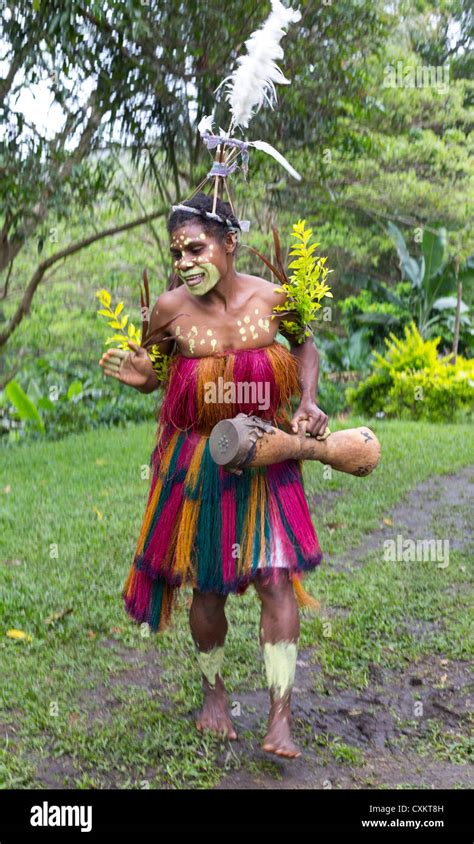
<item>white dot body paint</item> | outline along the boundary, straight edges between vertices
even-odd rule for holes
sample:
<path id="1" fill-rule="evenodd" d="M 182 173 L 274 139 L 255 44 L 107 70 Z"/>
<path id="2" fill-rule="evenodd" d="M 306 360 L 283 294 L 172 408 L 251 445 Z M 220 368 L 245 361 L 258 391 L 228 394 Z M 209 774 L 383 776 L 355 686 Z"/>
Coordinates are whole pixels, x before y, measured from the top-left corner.
<path id="1" fill-rule="evenodd" d="M 220 675 L 224 654 L 224 646 L 216 646 L 210 652 L 197 651 L 197 659 L 201 671 L 208 681 L 211 687 L 215 687 L 216 678 L 219 673 Z"/>
<path id="2" fill-rule="evenodd" d="M 283 697 L 290 690 L 294 683 L 297 655 L 297 643 L 288 641 L 281 641 L 274 644 L 265 643 L 263 647 L 263 652 L 268 685 L 278 699 Z"/>

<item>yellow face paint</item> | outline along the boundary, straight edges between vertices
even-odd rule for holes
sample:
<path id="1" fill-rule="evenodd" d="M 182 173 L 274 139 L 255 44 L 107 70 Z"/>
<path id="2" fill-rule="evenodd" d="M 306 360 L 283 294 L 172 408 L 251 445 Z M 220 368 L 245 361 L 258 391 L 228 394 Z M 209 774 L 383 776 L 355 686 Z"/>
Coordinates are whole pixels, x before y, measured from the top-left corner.
<path id="1" fill-rule="evenodd" d="M 197 651 L 197 659 L 201 671 L 208 681 L 211 687 L 215 687 L 216 678 L 219 673 L 220 675 L 224 654 L 224 646 L 216 646 L 210 652 Z"/>
<path id="2" fill-rule="evenodd" d="M 277 699 L 282 698 L 293 686 L 295 675 L 297 655 L 297 645 L 295 642 L 281 641 L 274 644 L 265 643 L 263 647 L 263 652 L 268 685 Z"/>

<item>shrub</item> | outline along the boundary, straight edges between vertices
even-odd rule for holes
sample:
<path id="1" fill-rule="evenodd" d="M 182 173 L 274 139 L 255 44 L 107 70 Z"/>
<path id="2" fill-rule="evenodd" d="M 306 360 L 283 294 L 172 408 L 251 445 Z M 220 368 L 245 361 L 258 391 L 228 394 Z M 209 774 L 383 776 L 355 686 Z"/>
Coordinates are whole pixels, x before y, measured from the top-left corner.
<path id="1" fill-rule="evenodd" d="M 474 406 L 474 359 L 467 360 L 458 356 L 455 365 L 451 361 L 452 355 L 442 358 L 437 353 L 440 337 L 423 341 L 414 323 L 405 328 L 405 336 L 402 340 L 392 334 L 386 342 L 387 350 L 385 357 L 377 353 L 374 354 L 374 372 L 355 388 L 349 388 L 345 395 L 356 413 L 372 415 L 383 413 L 386 417 L 421 419 L 435 422 L 450 421 L 462 413 L 471 412 Z"/>

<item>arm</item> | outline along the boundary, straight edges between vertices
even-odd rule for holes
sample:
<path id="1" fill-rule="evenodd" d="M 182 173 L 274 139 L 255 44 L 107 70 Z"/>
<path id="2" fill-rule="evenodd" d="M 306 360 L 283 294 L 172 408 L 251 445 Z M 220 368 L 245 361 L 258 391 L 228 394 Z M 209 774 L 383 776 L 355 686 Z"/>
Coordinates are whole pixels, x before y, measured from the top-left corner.
<path id="1" fill-rule="evenodd" d="M 319 373 L 319 365 L 320 357 L 319 352 L 314 342 L 311 337 L 307 337 L 303 344 L 291 345 L 291 351 L 293 355 L 299 362 L 300 378 L 300 382 L 302 393 L 302 399 L 307 399 L 317 402 L 317 393 Z"/>
<path id="2" fill-rule="evenodd" d="M 314 436 L 322 435 L 327 427 L 328 417 L 317 405 L 317 388 L 318 384 L 320 355 L 312 336 L 306 337 L 303 343 L 298 343 L 296 334 L 291 332 L 291 327 L 303 329 L 299 315 L 288 311 L 282 312 L 275 309 L 275 305 L 281 307 L 285 307 L 287 294 L 274 289 L 272 293 L 273 309 L 273 318 L 277 318 L 279 323 L 278 330 L 290 342 L 291 352 L 298 362 L 301 391 L 301 398 L 300 403 L 291 421 L 292 430 L 297 434 L 299 421 L 307 420 L 306 432 Z"/>
<path id="3" fill-rule="evenodd" d="M 314 436 L 322 435 L 327 427 L 328 417 L 317 405 L 317 392 L 320 354 L 312 337 L 307 337 L 304 343 L 296 346 L 291 345 L 291 352 L 299 363 L 300 382 L 302 393 L 300 403 L 291 421 L 293 431 L 297 434 L 299 422 L 307 419 L 306 432 Z"/>
<path id="4" fill-rule="evenodd" d="M 169 293 L 164 293 L 158 299 L 151 314 L 148 334 L 143 346 L 138 345 L 132 341 L 127 341 L 131 351 L 123 349 L 110 349 L 104 353 L 99 363 L 103 368 L 106 375 L 115 377 L 123 383 L 134 388 L 143 393 L 150 393 L 158 388 L 160 381 L 155 372 L 152 361 L 147 350 L 153 345 L 157 346 L 159 351 L 163 354 L 171 355 L 173 351 L 174 341 L 173 337 L 169 336 L 166 329 L 173 318 L 169 319 Z"/>

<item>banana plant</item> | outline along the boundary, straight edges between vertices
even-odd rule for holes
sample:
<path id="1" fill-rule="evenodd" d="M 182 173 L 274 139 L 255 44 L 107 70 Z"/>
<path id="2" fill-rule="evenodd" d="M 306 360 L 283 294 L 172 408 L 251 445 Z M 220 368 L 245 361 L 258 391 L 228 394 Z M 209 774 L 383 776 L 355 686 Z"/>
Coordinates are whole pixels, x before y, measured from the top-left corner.
<path id="1" fill-rule="evenodd" d="M 405 238 L 396 225 L 389 221 L 387 228 L 387 233 L 395 244 L 399 259 L 402 278 L 411 282 L 416 317 L 420 334 L 424 337 L 429 336 L 436 324 L 446 320 L 456 309 L 456 295 L 458 283 L 471 281 L 474 277 L 474 258 L 469 258 L 458 270 L 453 261 L 447 260 L 447 235 L 445 227 L 434 231 L 424 230 L 423 234 L 421 256 L 416 258 L 409 254 Z M 469 307 L 462 301 L 460 310 L 466 320 Z"/>

